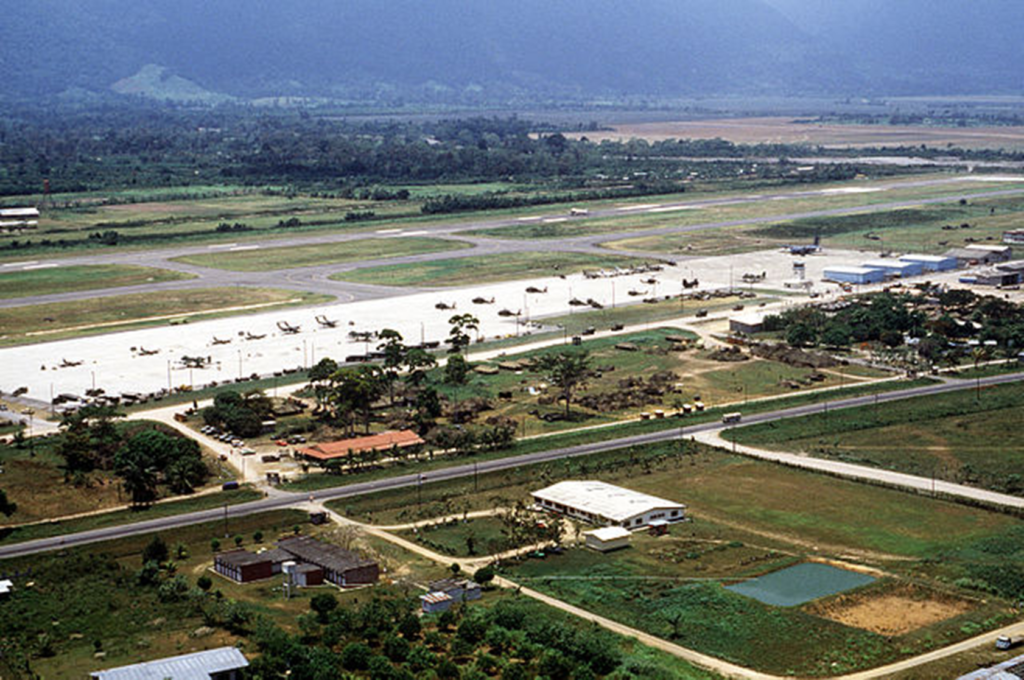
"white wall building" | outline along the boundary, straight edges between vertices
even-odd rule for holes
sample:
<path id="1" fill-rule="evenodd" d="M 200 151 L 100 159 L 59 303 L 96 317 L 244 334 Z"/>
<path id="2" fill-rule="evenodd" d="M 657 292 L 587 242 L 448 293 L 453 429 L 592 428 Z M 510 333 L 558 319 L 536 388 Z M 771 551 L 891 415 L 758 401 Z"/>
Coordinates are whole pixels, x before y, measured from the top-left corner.
<path id="1" fill-rule="evenodd" d="M 531 493 L 537 506 L 545 510 L 599 525 L 609 525 L 637 529 L 647 526 L 651 521 L 660 519 L 669 522 L 683 521 L 685 505 L 599 481 L 564 481 Z"/>
<path id="2" fill-rule="evenodd" d="M 622 527 L 609 526 L 596 529 L 584 533 L 585 543 L 587 547 L 603 553 L 622 548 L 628 547 L 630 543 L 631 531 Z"/>

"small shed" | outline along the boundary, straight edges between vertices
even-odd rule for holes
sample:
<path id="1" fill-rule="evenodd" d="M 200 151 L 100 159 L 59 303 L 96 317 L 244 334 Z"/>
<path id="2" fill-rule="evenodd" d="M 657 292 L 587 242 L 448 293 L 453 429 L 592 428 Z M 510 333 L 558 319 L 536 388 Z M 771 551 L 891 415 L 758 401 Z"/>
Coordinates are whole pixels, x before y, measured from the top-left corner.
<path id="1" fill-rule="evenodd" d="M 630 543 L 631 532 L 623 527 L 609 526 L 589 531 L 584 533 L 585 543 L 587 547 L 603 553 L 622 548 L 628 547 Z"/>
<path id="2" fill-rule="evenodd" d="M 448 610 L 451 606 L 453 602 L 452 598 L 447 593 L 441 592 L 430 592 L 420 596 L 421 606 L 422 611 L 427 614 L 441 612 Z"/>
<path id="3" fill-rule="evenodd" d="M 429 583 L 430 592 L 442 592 L 448 595 L 454 601 L 467 601 L 480 599 L 481 595 L 481 588 L 479 584 L 467 579 L 450 578 Z"/>
<path id="4" fill-rule="evenodd" d="M 735 332 L 747 334 L 754 334 L 760 332 L 763 328 L 763 323 L 764 319 L 762 314 L 754 312 L 750 313 L 742 314 L 729 318 L 729 328 L 731 332 Z"/>
<path id="5" fill-rule="evenodd" d="M 874 269 L 863 267 L 836 266 L 824 269 L 823 276 L 824 280 L 840 283 L 846 283 L 859 285 L 883 282 L 885 278 L 885 272 L 880 269 Z"/>
<path id="6" fill-rule="evenodd" d="M 954 270 L 957 266 L 957 260 L 955 257 L 947 256 L 920 254 L 907 254 L 898 258 L 902 262 L 912 262 L 921 264 L 926 272 L 943 271 Z"/>

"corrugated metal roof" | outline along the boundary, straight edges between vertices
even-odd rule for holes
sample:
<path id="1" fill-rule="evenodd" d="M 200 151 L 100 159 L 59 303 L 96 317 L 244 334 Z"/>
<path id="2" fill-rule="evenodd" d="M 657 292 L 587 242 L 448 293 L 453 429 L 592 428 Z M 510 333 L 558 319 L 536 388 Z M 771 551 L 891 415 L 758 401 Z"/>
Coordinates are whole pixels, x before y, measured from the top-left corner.
<path id="1" fill-rule="evenodd" d="M 431 592 L 420 596 L 420 599 L 425 602 L 431 604 L 437 604 L 445 601 L 449 601 L 452 599 L 446 592 Z"/>
<path id="2" fill-rule="evenodd" d="M 209 680 L 210 674 L 248 667 L 248 662 L 242 653 L 235 647 L 223 647 L 214 649 L 94 672 L 90 675 L 98 680 Z"/>
<path id="3" fill-rule="evenodd" d="M 375 565 L 373 560 L 362 558 L 357 554 L 334 545 L 322 542 L 307 536 L 294 536 L 279 541 L 278 545 L 287 552 L 304 561 L 339 573 L 343 573 L 356 568 Z"/>
<path id="4" fill-rule="evenodd" d="M 531 493 L 534 497 L 619 522 L 653 510 L 685 508 L 683 504 L 638 492 L 599 481 L 564 481 Z"/>

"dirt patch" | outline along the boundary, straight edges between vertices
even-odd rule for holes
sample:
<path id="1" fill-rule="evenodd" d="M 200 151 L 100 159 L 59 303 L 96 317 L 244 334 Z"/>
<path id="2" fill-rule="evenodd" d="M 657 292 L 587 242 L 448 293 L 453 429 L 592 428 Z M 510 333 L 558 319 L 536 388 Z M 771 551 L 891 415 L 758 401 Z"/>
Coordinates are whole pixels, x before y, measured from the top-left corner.
<path id="1" fill-rule="evenodd" d="M 954 617 L 970 610 L 972 606 L 969 602 L 946 596 L 925 592 L 912 588 L 903 588 L 899 590 L 881 593 L 871 592 L 841 596 L 809 608 L 809 613 L 847 625 L 883 635 L 896 636 L 905 634 Z"/>

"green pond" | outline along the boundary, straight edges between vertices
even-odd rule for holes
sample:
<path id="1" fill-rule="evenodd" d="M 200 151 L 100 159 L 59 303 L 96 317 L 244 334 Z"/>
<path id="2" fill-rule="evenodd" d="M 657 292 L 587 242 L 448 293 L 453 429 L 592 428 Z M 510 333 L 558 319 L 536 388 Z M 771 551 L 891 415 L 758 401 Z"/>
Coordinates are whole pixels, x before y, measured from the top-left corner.
<path id="1" fill-rule="evenodd" d="M 758 600 L 766 604 L 786 607 L 799 605 L 809 601 L 862 586 L 875 581 L 874 577 L 864 574 L 819 563 L 804 563 L 725 587 L 729 590 Z"/>

